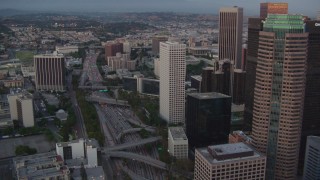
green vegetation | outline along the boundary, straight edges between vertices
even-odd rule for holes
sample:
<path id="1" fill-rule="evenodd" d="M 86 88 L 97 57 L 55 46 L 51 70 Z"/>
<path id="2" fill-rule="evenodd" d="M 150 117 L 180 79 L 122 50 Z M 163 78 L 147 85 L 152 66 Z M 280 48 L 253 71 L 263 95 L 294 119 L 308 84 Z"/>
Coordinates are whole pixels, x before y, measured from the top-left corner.
<path id="1" fill-rule="evenodd" d="M 31 127 L 21 128 L 16 131 L 21 135 L 28 135 L 37 134 L 44 133 L 46 129 L 44 128 L 33 126 L 35 127 Z"/>
<path id="2" fill-rule="evenodd" d="M 187 65 L 186 70 L 187 77 L 189 77 L 193 75 L 198 75 L 202 73 L 202 69 L 203 69 L 205 65 L 204 61 L 199 61 L 201 62 L 195 65 Z"/>
<path id="3" fill-rule="evenodd" d="M 15 152 L 15 153 L 17 156 L 22 155 L 30 155 L 38 153 L 36 152 L 38 151 L 34 148 L 30 148 L 29 146 L 20 145 L 16 147 Z"/>
<path id="4" fill-rule="evenodd" d="M 16 52 L 16 58 L 20 59 L 21 63 L 31 63 L 33 62 L 33 58 L 34 54 L 32 51 L 20 51 Z"/>
<path id="5" fill-rule="evenodd" d="M 86 55 L 86 52 L 84 48 L 79 48 L 78 52 L 75 52 L 68 54 L 75 58 L 80 58 L 85 59 Z"/>
<path id="6" fill-rule="evenodd" d="M 102 147 L 104 140 L 104 136 L 102 132 L 101 133 L 100 123 L 99 121 L 97 112 L 93 104 L 87 101 L 86 100 L 85 98 L 87 94 L 85 92 L 81 90 L 76 88 L 77 87 L 78 79 L 80 77 L 74 77 L 72 82 L 75 89 L 77 89 L 76 92 L 76 97 L 79 105 L 81 109 L 82 117 L 83 115 L 84 123 L 86 128 L 87 134 L 89 138 L 93 138 L 97 140 Z"/>

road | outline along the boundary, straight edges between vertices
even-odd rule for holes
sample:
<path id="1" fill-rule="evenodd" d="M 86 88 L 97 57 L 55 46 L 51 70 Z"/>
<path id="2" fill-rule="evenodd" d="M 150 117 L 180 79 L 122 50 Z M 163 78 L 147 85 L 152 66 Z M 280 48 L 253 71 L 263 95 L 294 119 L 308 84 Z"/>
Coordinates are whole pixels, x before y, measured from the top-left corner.
<path id="1" fill-rule="evenodd" d="M 152 137 L 145 139 L 140 140 L 135 142 L 130 142 L 121 144 L 114 146 L 109 147 L 104 149 L 104 150 L 107 154 L 107 151 L 111 151 L 127 149 L 129 148 L 138 146 L 150 143 L 155 142 L 162 139 L 162 137 L 160 136 L 156 137 Z"/>
<path id="2" fill-rule="evenodd" d="M 82 115 L 81 110 L 79 106 L 76 98 L 76 94 L 74 90 L 73 91 L 72 78 L 72 74 L 70 73 L 67 77 L 68 93 L 72 103 L 72 106 L 74 110 L 77 120 L 76 126 L 77 132 L 77 138 L 88 138 L 85 127 L 84 122 Z"/>

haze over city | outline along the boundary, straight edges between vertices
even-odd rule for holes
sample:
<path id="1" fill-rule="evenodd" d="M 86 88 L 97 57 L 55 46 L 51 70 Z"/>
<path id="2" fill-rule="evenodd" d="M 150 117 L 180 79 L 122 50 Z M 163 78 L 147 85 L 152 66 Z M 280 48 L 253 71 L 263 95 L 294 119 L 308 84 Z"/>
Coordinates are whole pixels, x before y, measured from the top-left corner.
<path id="1" fill-rule="evenodd" d="M 158 11 L 169 12 L 167 11 L 180 12 L 203 13 L 217 14 L 220 7 L 227 6 L 239 6 L 244 8 L 244 14 L 250 16 L 257 15 L 259 11 L 258 7 L 260 3 L 266 1 L 258 0 L 1 0 L 1 9 L 10 8 L 10 9 L 44 11 L 53 11 L 57 12 L 66 11 L 100 12 L 149 12 Z M 303 13 L 314 18 L 319 7 L 319 0 L 289 0 L 289 13 Z M 280 1 L 269 1 L 272 2 L 282 2 Z"/>

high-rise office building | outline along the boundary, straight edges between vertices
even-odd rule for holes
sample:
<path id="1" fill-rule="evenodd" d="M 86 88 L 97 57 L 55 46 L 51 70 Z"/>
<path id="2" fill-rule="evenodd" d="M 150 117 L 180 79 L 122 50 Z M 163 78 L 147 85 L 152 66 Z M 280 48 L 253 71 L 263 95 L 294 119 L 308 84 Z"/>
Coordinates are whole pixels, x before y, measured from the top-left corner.
<path id="1" fill-rule="evenodd" d="M 28 93 L 19 93 L 15 94 L 12 94 L 8 95 L 8 103 L 9 101 L 11 119 L 14 120 L 18 120 L 20 124 L 24 127 L 33 127 L 35 123 L 34 118 L 33 99 L 32 95 Z"/>
<path id="2" fill-rule="evenodd" d="M 108 57 L 112 56 L 116 56 L 117 53 L 121 53 L 122 55 L 123 51 L 123 44 L 118 42 L 108 42 L 107 44 L 106 42 L 105 49 L 105 57 L 106 63 L 108 63 L 107 61 Z"/>
<path id="3" fill-rule="evenodd" d="M 247 180 L 265 180 L 266 161 L 266 157 L 262 154 L 258 152 L 248 145 L 241 142 L 240 143 L 226 144 L 216 145 L 205 147 L 195 149 L 195 158 L 194 179 L 197 180 L 240 180 L 240 179 Z"/>
<path id="4" fill-rule="evenodd" d="M 246 71 L 245 92 L 246 93 L 245 98 L 244 120 L 244 130 L 251 131 L 252 124 L 253 104 L 254 91 L 256 75 L 256 70 L 258 58 L 259 37 L 259 33 L 262 29 L 263 26 L 261 18 L 249 18 L 248 21 L 248 39 L 247 44 Z"/>
<path id="5" fill-rule="evenodd" d="M 221 8 L 219 14 L 219 60 L 229 59 L 229 60 L 233 61 L 236 68 L 240 69 L 241 67 L 241 61 L 242 55 L 241 57 L 242 49 L 242 43 L 243 21 L 243 8 L 237 7 L 228 7 L 224 8 Z"/>
<path id="6" fill-rule="evenodd" d="M 245 94 L 245 84 L 246 72 L 240 69 L 235 69 L 233 75 L 233 93 L 232 97 L 233 103 L 238 105 L 243 104 L 244 104 Z"/>
<path id="7" fill-rule="evenodd" d="M 201 89 L 200 87 L 202 93 L 203 92 L 211 92 L 213 91 L 212 87 L 213 87 L 212 81 L 214 69 L 213 67 L 206 67 L 204 68 L 203 68 L 202 72 L 202 76 Z"/>
<path id="8" fill-rule="evenodd" d="M 34 66 L 36 75 L 35 78 L 36 89 L 39 90 L 45 90 L 64 91 L 65 89 L 65 63 L 64 65 L 65 58 L 62 54 L 58 54 L 57 52 L 52 53 L 54 54 L 50 54 L 36 55 L 34 57 Z"/>
<path id="9" fill-rule="evenodd" d="M 304 24 L 302 15 L 281 15 L 269 14 L 264 23 L 263 30 L 259 32 L 259 38 L 258 59 L 256 73 L 256 80 L 254 92 L 253 120 L 252 131 L 253 144 L 258 151 L 267 154 L 267 170 L 266 179 L 295 179 L 297 171 L 302 119 L 303 111 L 307 56 L 308 34 L 304 32 Z"/>
<path id="10" fill-rule="evenodd" d="M 168 41 L 166 42 L 160 42 L 160 65 L 161 69 L 160 74 L 160 116 L 169 123 L 177 124 L 180 123 L 184 123 L 185 119 L 185 87 L 186 65 L 186 45 Z"/>
<path id="11" fill-rule="evenodd" d="M 313 135 L 320 136 L 320 120 L 317 120 L 320 115 L 320 85 L 319 81 L 320 77 L 320 65 L 319 61 L 320 53 L 319 48 L 320 50 L 320 20 L 305 20 L 305 26 L 306 32 L 310 33 L 308 39 L 308 53 L 306 79 L 305 96 L 303 116 L 301 135 L 300 155 L 299 160 L 299 174 L 302 174 L 303 165 L 305 153 L 307 137 Z M 318 22 L 319 26 L 315 26 Z"/>
<path id="12" fill-rule="evenodd" d="M 231 84 L 233 82 L 232 80 L 233 64 L 229 61 L 231 60 L 220 60 L 218 63 L 218 69 L 213 73 L 212 78 L 212 91 L 214 92 L 218 92 L 227 95 L 232 96 L 233 92 L 232 94 Z"/>
<path id="13" fill-rule="evenodd" d="M 318 136 L 308 136 L 307 139 L 306 152 L 304 160 L 305 162 L 304 170 L 303 175 L 303 180 L 316 180 L 320 179 L 320 137 Z"/>
<path id="14" fill-rule="evenodd" d="M 189 147 L 192 149 L 211 145 L 227 143 L 230 131 L 231 121 L 231 97 L 220 93 L 213 92 L 209 93 L 191 93 L 187 95 L 186 129 L 186 133 L 189 141 Z"/>
<path id="15" fill-rule="evenodd" d="M 264 18 L 266 18 L 268 14 L 288 14 L 288 3 L 276 3 L 270 2 L 266 2 L 264 3 L 260 3 L 260 18 L 266 19 Z"/>
<path id="16" fill-rule="evenodd" d="M 158 55 L 160 51 L 160 42 L 164 42 L 168 41 L 168 37 L 164 36 L 154 36 L 152 39 L 152 50 L 153 54 Z"/>

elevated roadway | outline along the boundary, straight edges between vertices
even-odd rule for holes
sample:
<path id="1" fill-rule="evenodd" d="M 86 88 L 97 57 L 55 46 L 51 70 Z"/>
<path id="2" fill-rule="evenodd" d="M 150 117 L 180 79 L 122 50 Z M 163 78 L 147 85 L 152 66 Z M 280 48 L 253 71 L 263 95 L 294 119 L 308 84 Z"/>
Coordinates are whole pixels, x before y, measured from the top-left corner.
<path id="1" fill-rule="evenodd" d="M 166 163 L 163 162 L 152 158 L 148 156 L 138 154 L 130 152 L 116 151 L 111 151 L 107 153 L 107 156 L 112 157 L 116 157 L 129 159 L 134 160 L 140 161 L 155 167 L 166 170 L 167 168 L 167 167 Z"/>
<path id="2" fill-rule="evenodd" d="M 86 99 L 87 101 L 94 102 L 103 103 L 115 105 L 128 106 L 130 106 L 128 102 L 128 101 L 113 99 L 104 97 L 92 96 L 87 96 Z"/>
<path id="3" fill-rule="evenodd" d="M 119 140 L 120 140 L 120 138 L 124 135 L 129 133 L 138 132 L 142 130 L 142 129 L 146 129 L 145 130 L 153 133 L 154 131 L 155 133 L 155 130 L 150 128 L 130 128 L 132 129 L 127 129 L 121 132 L 116 138 Z"/>
<path id="4" fill-rule="evenodd" d="M 110 153 L 108 152 L 114 151 L 126 149 L 133 147 L 150 143 L 155 142 L 159 140 L 161 140 L 161 136 L 157 136 L 159 137 L 153 137 L 145 139 L 140 140 L 135 142 L 124 143 L 119 145 L 113 146 L 106 148 L 105 148 L 102 150 L 106 153 Z"/>

